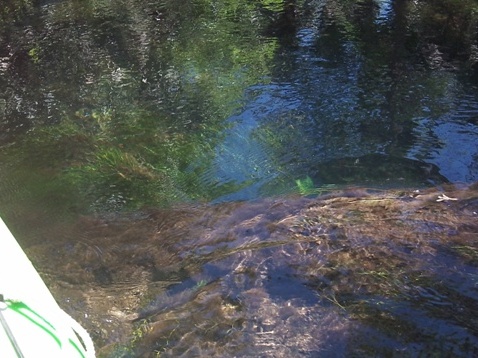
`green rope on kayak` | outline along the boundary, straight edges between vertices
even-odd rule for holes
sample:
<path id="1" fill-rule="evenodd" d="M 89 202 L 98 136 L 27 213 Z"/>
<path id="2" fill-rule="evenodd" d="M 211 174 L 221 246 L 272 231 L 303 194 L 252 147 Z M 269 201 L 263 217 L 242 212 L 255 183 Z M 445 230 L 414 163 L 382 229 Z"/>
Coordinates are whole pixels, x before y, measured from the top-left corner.
<path id="1" fill-rule="evenodd" d="M 4 316 L 1 311 L 8 309 L 22 316 L 53 338 L 60 348 L 62 348 L 62 342 L 57 333 L 55 326 L 23 302 L 10 299 L 4 299 L 3 295 L 0 294 L 0 322 L 6 333 L 18 357 L 23 358 L 24 356 Z M 64 319 L 67 320 L 73 331 L 77 334 L 77 338 L 81 336 L 81 344 L 83 347 L 79 346 L 72 338 L 68 338 L 68 343 L 75 349 L 82 358 L 86 358 L 84 349 L 86 350 L 88 357 L 95 357 L 94 346 L 86 330 L 67 314 L 63 311 L 65 316 Z"/>
<path id="2" fill-rule="evenodd" d="M 24 303 L 20 301 L 7 300 L 3 301 L 6 303 L 8 308 L 21 315 L 40 328 L 53 338 L 61 349 L 62 345 L 61 339 L 57 337 L 54 331 L 56 331 L 55 327 L 48 321 L 43 317 L 37 313 Z"/>
<path id="3" fill-rule="evenodd" d="M 23 358 L 24 356 L 6 320 L 2 312 L 4 310 L 8 308 L 8 306 L 4 299 L 3 295 L 1 293 L 0 295 L 0 304 L 1 302 L 0 311 L 0 322 L 9 340 L 13 347 L 18 358 Z"/>

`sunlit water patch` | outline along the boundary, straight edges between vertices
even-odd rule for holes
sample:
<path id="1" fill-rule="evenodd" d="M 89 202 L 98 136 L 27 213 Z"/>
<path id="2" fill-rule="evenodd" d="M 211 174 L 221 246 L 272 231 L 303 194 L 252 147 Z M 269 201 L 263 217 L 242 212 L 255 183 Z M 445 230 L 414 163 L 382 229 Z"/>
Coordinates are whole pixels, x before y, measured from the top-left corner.
<path id="1" fill-rule="evenodd" d="M 438 117 L 429 117 L 417 119 L 417 126 L 414 130 L 414 135 L 418 139 L 415 144 L 410 150 L 408 155 L 439 166 L 441 174 L 449 180 L 453 182 L 475 182 L 478 178 L 477 166 L 478 144 L 478 129 L 477 124 L 478 108 L 478 101 L 475 94 L 469 93 L 465 93 L 457 99 L 455 107 L 450 112 Z"/>
<path id="2" fill-rule="evenodd" d="M 391 18 L 393 15 L 393 2 L 390 0 L 378 0 L 376 2 L 378 6 L 378 11 L 376 17 L 375 23 L 380 24 L 386 23 L 386 22 L 391 20 Z"/>

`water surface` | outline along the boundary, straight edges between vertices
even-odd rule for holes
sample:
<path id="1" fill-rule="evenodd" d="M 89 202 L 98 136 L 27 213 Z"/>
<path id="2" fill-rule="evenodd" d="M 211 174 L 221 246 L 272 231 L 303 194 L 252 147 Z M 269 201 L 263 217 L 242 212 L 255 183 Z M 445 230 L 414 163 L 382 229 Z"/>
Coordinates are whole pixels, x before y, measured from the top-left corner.
<path id="1" fill-rule="evenodd" d="M 296 191 L 296 181 L 311 178 L 314 185 L 362 184 L 337 165 L 326 166 L 342 159 L 353 161 L 379 154 L 394 168 L 378 177 L 367 169 L 360 177 L 372 176 L 367 185 L 381 186 L 401 177 L 408 177 L 407 185 L 423 186 L 440 184 L 435 178 L 416 177 L 400 167 L 403 158 L 415 162 L 413 173 L 424 167 L 434 167 L 445 181 L 468 183 L 476 181 L 477 92 L 474 69 L 475 49 L 469 39 L 475 33 L 450 29 L 447 36 L 437 37 L 432 30 L 441 23 L 429 14 L 442 11 L 429 5 L 402 2 L 280 1 L 219 3 L 215 2 L 127 1 L 80 3 L 74 0 L 23 4 L 11 1 L 2 14 L 2 81 L 1 114 L 4 183 L 14 180 L 37 195 L 38 187 L 52 186 L 41 198 L 56 206 L 60 200 L 50 198 L 60 191 L 78 204 L 74 211 L 125 210 L 187 201 L 246 200 Z M 471 4 L 451 9 L 464 29 L 469 19 L 459 17 Z M 34 173 L 34 182 L 22 177 L 21 172 Z M 5 183 L 3 192 L 14 190 Z M 8 18 L 8 10 L 16 15 Z"/>
<path id="2" fill-rule="evenodd" d="M 404 197 L 392 191 L 394 200 L 404 205 L 399 218 L 415 215 L 406 234 L 419 239 L 405 245 L 391 227 L 385 241 L 361 231 L 364 246 L 354 244 L 353 232 L 338 233 L 343 217 L 362 225 L 368 218 L 349 202 L 324 222 L 298 232 L 300 243 L 288 234 L 304 224 L 288 220 L 311 203 L 299 198 L 345 189 L 345 196 L 387 195 L 387 189 L 421 193 L 426 187 L 464 189 L 478 180 L 478 109 L 476 5 L 467 1 L 441 2 L 309 0 L 227 1 L 120 0 L 110 1 L 5 1 L 0 13 L 0 213 L 72 315 L 88 310 L 98 346 L 146 355 L 158 350 L 173 355 L 265 355 L 269 346 L 279 347 L 282 356 L 354 353 L 363 355 L 407 351 L 412 356 L 428 351 L 473 354 L 477 336 L 463 316 L 447 321 L 455 308 L 471 313 L 476 304 L 476 246 L 473 226 L 460 225 L 476 215 L 473 189 L 462 206 L 453 210 L 457 224 L 446 231 L 458 238 L 451 249 L 431 234 L 445 226 L 443 217 L 427 219 L 438 199 L 414 202 L 414 194 Z M 366 276 L 391 278 L 391 293 L 348 273 L 357 268 Z M 398 266 L 383 271 L 364 266 L 375 255 L 380 263 L 392 256 Z M 399 271 L 404 262 L 418 262 L 426 258 L 431 268 L 415 267 L 412 274 Z M 370 333 L 384 339 L 383 345 L 370 342 L 362 348 L 354 344 Z M 425 331 L 426 339 L 411 344 L 404 327 L 414 327 L 413 333 Z M 213 344 L 187 351 L 187 336 Z M 355 284 L 369 286 L 372 297 L 361 299 L 362 290 L 348 292 Z M 433 296 L 430 311 L 415 307 L 425 295 Z M 313 326 L 318 339 L 299 340 Z M 448 272 L 446 283 L 441 286 L 432 278 Z M 59 261 L 71 263 L 57 271 L 48 265 Z M 366 187 L 373 191 L 350 194 L 350 187 Z M 458 338 L 438 346 L 443 336 L 456 334 Z M 295 346 L 279 345 L 279 340 L 296 340 Z M 328 240 L 342 240 L 335 252 Z M 192 320 L 182 320 L 188 311 L 196 312 Z M 116 303 L 105 300 L 106 295 L 120 297 Z M 290 227 L 275 231 L 283 219 Z M 325 322 L 323 331 L 313 325 L 315 321 Z M 445 217 L 450 214 L 441 206 L 436 210 Z M 345 252 L 360 252 L 348 261 Z M 447 264 L 457 266 L 455 271 L 446 271 Z M 393 323 L 403 328 L 388 331 Z M 455 288 L 454 278 L 464 284 Z"/>

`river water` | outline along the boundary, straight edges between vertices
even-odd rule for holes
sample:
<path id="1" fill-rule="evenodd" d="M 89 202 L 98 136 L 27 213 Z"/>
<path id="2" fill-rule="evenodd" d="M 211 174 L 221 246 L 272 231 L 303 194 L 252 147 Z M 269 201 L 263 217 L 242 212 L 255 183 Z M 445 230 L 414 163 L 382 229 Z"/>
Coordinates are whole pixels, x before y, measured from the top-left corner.
<path id="1" fill-rule="evenodd" d="M 287 209 L 265 221 L 275 223 L 297 213 L 304 203 L 298 196 L 313 196 L 356 187 L 384 190 L 422 190 L 454 184 L 461 188 L 478 181 L 478 55 L 476 6 L 467 2 L 304 0 L 225 1 L 121 0 L 101 1 L 85 0 L 7 0 L 0 12 L 0 213 L 24 247 L 30 250 L 46 278 L 73 313 L 90 309 L 100 332 L 94 332 L 98 344 L 109 345 L 132 338 L 128 327 L 118 323 L 116 333 L 101 326 L 109 319 L 98 314 L 101 300 L 109 291 L 79 299 L 73 286 L 91 289 L 109 285 L 131 292 L 134 280 L 114 275 L 149 275 L 149 282 L 124 299 L 125 309 L 115 307 L 116 313 L 142 332 L 132 311 L 151 323 L 161 320 L 169 302 L 176 316 L 199 301 L 193 293 L 204 285 L 226 285 L 230 289 L 211 287 L 206 306 L 233 326 L 221 331 L 224 339 L 246 327 L 240 322 L 254 320 L 251 312 L 237 314 L 240 299 L 250 310 L 260 304 L 252 289 L 270 310 L 261 315 L 289 315 L 283 305 L 289 304 L 297 322 L 265 325 L 262 332 L 278 330 L 299 329 L 301 308 L 305 318 L 323 317 L 339 342 L 344 342 L 352 321 L 317 304 L 316 294 L 304 288 L 305 274 L 285 265 L 286 257 L 300 256 L 302 243 L 284 247 L 283 253 L 275 249 L 284 243 L 273 236 L 271 249 L 251 250 L 242 240 L 269 240 L 259 224 L 256 236 L 236 228 L 268 211 L 271 200 L 279 200 Z M 311 340 L 278 352 L 312 356 L 323 350 L 341 352 L 338 346 Z M 154 334 L 142 341 L 139 336 L 129 340 L 138 345 L 137 355 L 175 345 Z M 167 252 L 147 254 L 135 240 L 143 235 L 149 248 L 163 225 L 165 234 L 163 241 Z M 241 262 L 262 279 L 242 284 L 219 279 L 236 273 L 244 280 Z M 56 254 L 71 262 L 71 277 L 63 277 L 47 264 L 56 260 Z M 254 355 L 252 332 L 259 328 L 246 325 L 247 337 L 235 354 Z M 183 225 L 198 227 L 198 243 L 182 243 L 183 235 L 192 235 Z M 216 230 L 234 231 L 234 244 L 225 244 Z M 268 290 L 261 270 L 279 270 Z M 248 250 L 235 249 L 229 258 L 221 259 L 225 247 L 245 244 Z M 288 297 L 279 283 L 283 278 L 300 296 Z M 103 225 L 105 238 L 118 234 L 123 243 L 99 242 Z M 402 341 L 374 349 L 413 349 Z M 228 212 L 233 219 L 228 230 L 219 224 Z M 473 265 L 460 267 L 476 280 L 475 261 Z M 194 332 L 200 334 L 181 321 L 179 332 Z M 117 266 L 116 259 L 130 263 L 131 270 Z M 235 352 L 225 344 L 215 354 Z M 317 260 L 321 245 L 308 249 Z M 184 306 L 178 309 L 168 297 L 176 297 Z M 414 284 L 407 294 L 422 296 Z M 262 266 L 269 258 L 276 258 L 280 263 Z M 218 294 L 229 297 L 214 307 Z M 168 254 L 165 264 L 153 263 Z M 265 341 L 257 353 L 266 354 Z M 416 353 L 429 346 L 417 344 Z M 188 351 L 177 347 L 169 353 Z M 119 256 L 107 261 L 113 251 Z M 136 226 L 147 225 L 143 233 Z M 327 226 L 327 236 L 335 230 Z M 241 289 L 247 294 L 237 299 Z M 153 324 L 153 332 L 163 331 Z M 203 210 L 207 220 L 196 212 Z M 126 259 L 137 254 L 137 261 Z M 270 341 L 277 345 L 278 335 Z"/>

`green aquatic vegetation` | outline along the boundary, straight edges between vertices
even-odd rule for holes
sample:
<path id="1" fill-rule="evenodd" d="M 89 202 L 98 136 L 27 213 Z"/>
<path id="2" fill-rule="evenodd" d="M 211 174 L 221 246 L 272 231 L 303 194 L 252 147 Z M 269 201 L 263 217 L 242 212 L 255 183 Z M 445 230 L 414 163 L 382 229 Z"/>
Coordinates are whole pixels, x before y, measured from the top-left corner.
<path id="1" fill-rule="evenodd" d="M 133 330 L 131 344 L 134 344 L 145 337 L 151 330 L 150 324 L 147 320 L 143 319 L 144 320 L 140 320 L 136 325 L 136 328 Z"/>
<path id="2" fill-rule="evenodd" d="M 35 64 L 39 62 L 40 61 L 38 48 L 36 48 L 34 47 L 28 51 L 28 54 L 32 60 Z"/>
<path id="3" fill-rule="evenodd" d="M 127 342 L 122 344 L 118 343 L 114 344 L 101 352 L 99 352 L 99 358 L 104 357 L 104 358 L 109 357 L 125 358 L 135 356 L 135 348 L 151 331 L 150 321 L 144 319 L 135 323 L 133 327 L 131 333 L 130 338 Z M 159 357 L 160 355 L 156 353 L 155 357 Z"/>
<path id="4" fill-rule="evenodd" d="M 32 181 L 25 177 L 25 187 L 33 192 L 40 188 L 49 188 L 60 183 L 56 191 L 66 189 L 65 196 L 82 197 L 81 204 L 90 201 L 87 210 L 117 210 L 137 208 L 146 205 L 168 205 L 174 202 L 200 198 L 204 193 L 198 190 L 197 173 L 185 171 L 185 167 L 197 156 L 205 156 L 208 150 L 213 150 L 208 141 L 203 144 L 202 132 L 180 133 L 171 130 L 155 116 L 143 111 L 124 113 L 120 116 L 109 110 L 88 113 L 83 111 L 77 112 L 74 117 L 67 117 L 57 124 L 46 127 L 40 127 L 25 135 L 20 145 L 8 147 L 3 150 L 4 155 L 17 158 L 17 163 L 36 168 L 39 175 L 32 173 L 36 180 Z M 48 182 L 38 181 L 43 175 Z"/>
<path id="5" fill-rule="evenodd" d="M 307 195 L 312 193 L 315 189 L 314 184 L 311 178 L 307 176 L 305 179 L 298 179 L 296 180 L 296 184 L 301 195 Z"/>
<path id="6" fill-rule="evenodd" d="M 452 250 L 457 252 L 458 253 L 472 265 L 478 265 L 478 248 L 470 245 L 452 245 L 451 248 Z"/>
<path id="7" fill-rule="evenodd" d="M 335 190 L 339 187 L 333 184 L 325 184 L 318 187 L 315 186 L 313 180 L 308 176 L 304 179 L 299 179 L 295 180 L 296 185 L 298 190 L 301 195 L 309 195 L 316 194 L 320 195 L 330 191 Z"/>
<path id="8" fill-rule="evenodd" d="M 0 11 L 0 26 L 5 27 L 12 40 L 14 51 L 1 59 L 1 68 L 23 66 L 23 55 L 27 66 L 21 70 L 30 85 L 8 98 L 17 98 L 28 113 L 25 128 L 31 128 L 29 133 L 19 135 L 16 142 L 5 152 L 7 158 L 14 152 L 21 162 L 30 162 L 40 171 L 46 166 L 59 181 L 69 183 L 72 196 L 76 192 L 86 196 L 84 210 L 127 210 L 149 205 L 168 205 L 177 201 L 206 200 L 234 191 L 243 184 L 231 183 L 203 183 L 202 176 L 216 156 L 215 149 L 224 136 L 223 131 L 229 125 L 223 121 L 240 108 L 244 90 L 252 85 L 269 81 L 270 66 L 279 45 L 277 41 L 263 38 L 258 32 L 267 21 L 261 16 L 256 4 L 238 1 L 211 5 L 208 1 L 184 2 L 166 1 L 159 10 L 155 4 L 146 5 L 139 1 L 130 1 L 120 4 L 87 0 L 80 10 L 72 1 L 55 4 L 47 11 L 27 0 L 9 0 Z M 24 25 L 31 11 L 37 11 L 35 26 Z M 4 113 L 16 106 L 5 98 Z M 42 34 L 41 28 L 54 29 Z M 80 30 L 76 23 L 86 23 Z"/>
<path id="9" fill-rule="evenodd" d="M 206 286 L 208 282 L 205 280 L 201 280 L 197 282 L 195 288 L 197 289 L 201 289 L 201 288 Z"/>
<path id="10" fill-rule="evenodd" d="M 112 175 L 115 175 L 127 181 L 131 181 L 136 178 L 148 180 L 153 180 L 157 179 L 157 174 L 154 173 L 154 168 L 148 167 L 147 163 L 142 162 L 132 154 L 118 148 L 106 148 L 106 149 L 95 154 L 95 166 L 89 169 L 93 171 L 99 170 L 97 171 L 111 172 Z"/>

